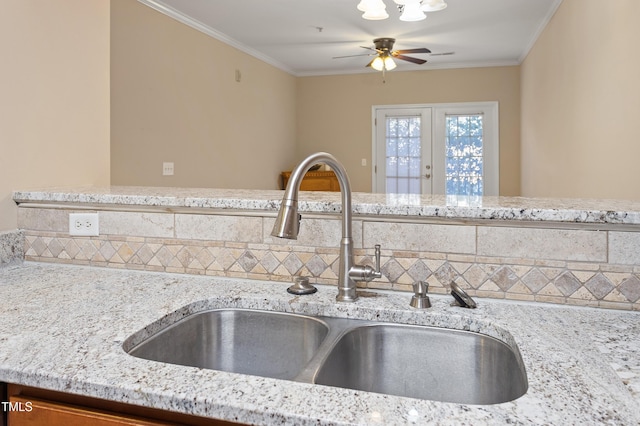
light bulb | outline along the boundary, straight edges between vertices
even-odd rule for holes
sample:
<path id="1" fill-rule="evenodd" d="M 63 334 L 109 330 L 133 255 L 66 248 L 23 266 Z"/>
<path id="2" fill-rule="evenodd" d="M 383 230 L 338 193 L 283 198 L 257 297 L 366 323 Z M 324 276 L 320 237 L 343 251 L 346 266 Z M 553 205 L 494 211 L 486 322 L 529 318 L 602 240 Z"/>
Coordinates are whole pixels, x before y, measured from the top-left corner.
<path id="1" fill-rule="evenodd" d="M 395 69 L 397 65 L 396 64 L 394 60 L 393 60 L 391 56 L 386 56 L 384 59 L 384 66 L 388 71 Z"/>
<path id="2" fill-rule="evenodd" d="M 385 65 L 385 63 L 381 56 L 378 56 L 372 61 L 371 66 L 372 68 L 378 71 L 382 71 L 384 69 Z"/>

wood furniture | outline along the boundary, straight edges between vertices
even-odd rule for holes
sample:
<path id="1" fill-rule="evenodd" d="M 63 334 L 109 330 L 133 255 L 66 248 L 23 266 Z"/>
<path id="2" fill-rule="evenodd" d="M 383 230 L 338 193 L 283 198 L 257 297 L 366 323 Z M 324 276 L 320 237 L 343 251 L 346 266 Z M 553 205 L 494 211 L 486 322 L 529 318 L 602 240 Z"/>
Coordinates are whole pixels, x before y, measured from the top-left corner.
<path id="1" fill-rule="evenodd" d="M 203 426 L 225 426 L 238 425 L 236 423 L 143 407 L 77 395 L 12 384 L 8 384 L 7 389 L 8 399 L 13 409 L 8 411 L 8 426 L 37 426 L 41 425 L 54 426 L 154 426 L 180 425 Z"/>
<path id="2" fill-rule="evenodd" d="M 306 173 L 301 183 L 300 190 L 307 191 L 331 191 L 335 192 L 340 191 L 339 183 L 335 174 L 333 171 L 311 171 Z M 292 171 L 285 171 L 281 173 L 283 184 L 282 188 L 285 188 L 290 178 Z"/>

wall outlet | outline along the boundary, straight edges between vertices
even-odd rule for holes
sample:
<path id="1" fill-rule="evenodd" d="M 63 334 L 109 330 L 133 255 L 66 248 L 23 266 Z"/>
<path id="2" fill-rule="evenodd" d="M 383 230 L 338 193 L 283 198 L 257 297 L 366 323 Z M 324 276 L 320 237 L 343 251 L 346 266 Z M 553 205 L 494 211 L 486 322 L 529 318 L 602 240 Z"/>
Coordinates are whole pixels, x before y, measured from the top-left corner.
<path id="1" fill-rule="evenodd" d="M 163 162 L 163 176 L 173 176 L 174 174 L 174 163 L 172 162 Z"/>
<path id="2" fill-rule="evenodd" d="M 69 235 L 74 236 L 99 236 L 99 213 L 69 213 Z"/>

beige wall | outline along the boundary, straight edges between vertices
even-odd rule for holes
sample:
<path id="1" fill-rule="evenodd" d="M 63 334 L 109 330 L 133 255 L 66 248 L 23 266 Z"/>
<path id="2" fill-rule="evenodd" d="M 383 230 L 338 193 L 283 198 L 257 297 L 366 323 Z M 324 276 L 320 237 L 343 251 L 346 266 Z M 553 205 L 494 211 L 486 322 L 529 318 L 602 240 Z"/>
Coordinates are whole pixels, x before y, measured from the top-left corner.
<path id="1" fill-rule="evenodd" d="M 600 0 L 564 0 L 522 65 L 522 196 L 536 196 L 640 199 L 640 166 L 640 140 L 638 128 L 640 113 L 640 57 L 637 44 L 640 39 L 640 3 L 636 0 L 619 0 L 606 2 L 606 8 Z"/>
<path id="2" fill-rule="evenodd" d="M 15 229 L 17 225 L 17 210 L 12 198 L 12 190 L 60 185 L 109 184 L 109 2 L 105 0 L 59 0 L 55 1 L 19 0 L 4 0 L 0 17 L 0 42 L 2 95 L 0 99 L 0 231 Z"/>
<path id="3" fill-rule="evenodd" d="M 500 114 L 500 195 L 518 195 L 520 188 L 520 67 L 488 67 L 477 68 L 387 73 L 384 84 L 381 73 L 375 72 L 360 74 L 298 78 L 298 129 L 297 138 L 299 159 L 312 152 L 322 150 L 330 152 L 343 162 L 349 173 L 353 189 L 357 191 L 371 191 L 371 156 L 372 144 L 371 123 L 372 105 L 462 102 L 499 101 Z M 367 158 L 367 167 L 360 166 L 363 158 Z"/>
<path id="4" fill-rule="evenodd" d="M 324 149 L 337 156 L 349 170 L 354 191 L 371 191 L 371 107 L 378 104 L 499 101 L 501 117 L 501 195 L 517 195 L 520 189 L 519 172 L 520 151 L 519 67 L 482 68 L 439 71 L 390 73 L 384 85 L 380 73 L 300 78 L 293 77 L 214 39 L 132 0 L 112 0 L 112 122 L 111 169 L 112 183 L 133 185 L 256 188 L 277 188 L 279 171 L 290 170 L 305 154 Z M 163 161 L 175 162 L 175 177 L 162 177 L 161 168 Z M 242 72 L 242 83 L 234 82 L 235 69 Z M 368 158 L 368 167 L 361 167 L 361 158 Z"/>
<path id="5" fill-rule="evenodd" d="M 133 0 L 112 0 L 111 125 L 111 176 L 112 184 L 266 189 L 278 187 L 279 173 L 294 160 L 295 152 L 295 77 L 290 75 Z M 175 176 L 162 176 L 162 162 L 175 162 Z M 241 72 L 241 82 L 235 82 L 236 69 Z"/>

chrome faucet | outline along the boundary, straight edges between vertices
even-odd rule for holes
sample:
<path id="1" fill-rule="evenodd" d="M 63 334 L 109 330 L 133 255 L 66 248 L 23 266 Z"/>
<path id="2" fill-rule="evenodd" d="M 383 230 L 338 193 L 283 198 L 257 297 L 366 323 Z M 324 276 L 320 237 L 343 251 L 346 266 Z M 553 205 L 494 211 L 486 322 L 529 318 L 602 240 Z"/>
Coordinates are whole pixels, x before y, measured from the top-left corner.
<path id="1" fill-rule="evenodd" d="M 301 182 L 307 171 L 314 165 L 318 163 L 324 163 L 330 166 L 336 175 L 340 185 L 342 200 L 342 236 L 340 244 L 339 263 L 338 292 L 336 300 L 340 302 L 352 302 L 357 299 L 356 282 L 367 282 L 382 276 L 380 269 L 380 246 L 376 244 L 376 270 L 367 265 L 355 265 L 353 254 L 351 191 L 349 179 L 345 169 L 335 157 L 327 153 L 319 152 L 309 156 L 300 163 L 292 172 L 285 191 L 280 209 L 273 228 L 271 235 L 282 238 L 297 239 L 301 217 L 298 213 L 298 195 Z"/>

